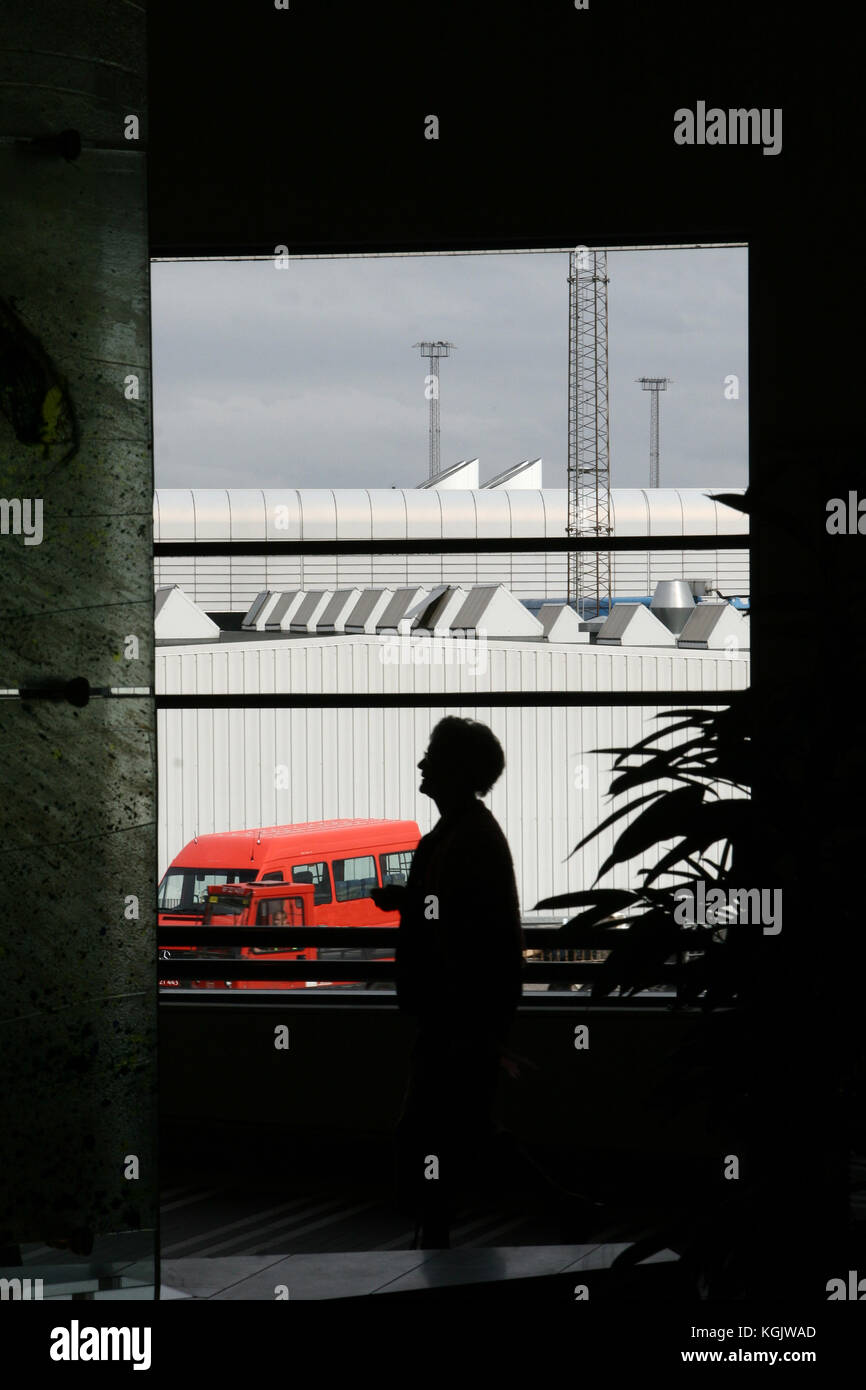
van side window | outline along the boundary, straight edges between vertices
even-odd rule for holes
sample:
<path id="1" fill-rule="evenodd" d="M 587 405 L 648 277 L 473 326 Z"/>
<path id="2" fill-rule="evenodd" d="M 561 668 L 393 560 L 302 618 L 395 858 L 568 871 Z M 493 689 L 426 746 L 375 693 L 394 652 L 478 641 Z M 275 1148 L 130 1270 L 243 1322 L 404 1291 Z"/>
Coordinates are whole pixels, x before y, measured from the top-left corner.
<path id="1" fill-rule="evenodd" d="M 414 853 L 414 850 L 401 850 L 380 855 L 380 863 L 383 885 L 406 885 Z"/>
<path id="2" fill-rule="evenodd" d="M 374 856 L 370 855 L 343 859 L 334 859 L 333 865 L 336 895 L 336 900 L 340 902 L 369 897 L 372 888 L 378 886 Z"/>
<path id="3" fill-rule="evenodd" d="M 326 862 L 293 865 L 291 870 L 293 883 L 312 883 L 314 887 L 314 906 L 331 903 L 332 899 L 329 869 Z"/>

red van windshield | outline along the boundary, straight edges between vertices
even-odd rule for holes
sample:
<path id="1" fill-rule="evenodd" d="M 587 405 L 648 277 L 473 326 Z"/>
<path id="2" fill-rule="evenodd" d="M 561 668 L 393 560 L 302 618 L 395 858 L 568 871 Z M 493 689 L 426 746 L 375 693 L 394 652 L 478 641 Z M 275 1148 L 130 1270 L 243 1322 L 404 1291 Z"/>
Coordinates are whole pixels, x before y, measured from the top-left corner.
<path id="1" fill-rule="evenodd" d="M 158 891 L 158 911 L 163 912 L 203 912 L 210 887 L 226 884 L 244 883 L 254 881 L 257 875 L 257 869 L 220 869 L 170 868 L 164 877 Z"/>

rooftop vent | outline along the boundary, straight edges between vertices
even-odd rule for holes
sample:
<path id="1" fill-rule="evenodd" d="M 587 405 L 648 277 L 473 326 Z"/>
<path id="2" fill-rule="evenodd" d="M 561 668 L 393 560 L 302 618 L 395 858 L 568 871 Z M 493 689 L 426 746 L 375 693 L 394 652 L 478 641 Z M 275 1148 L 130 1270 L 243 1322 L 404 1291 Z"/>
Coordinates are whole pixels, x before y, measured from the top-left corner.
<path id="1" fill-rule="evenodd" d="M 542 475 L 542 462 L 541 458 L 525 460 L 501 472 L 484 484 L 484 489 L 498 489 L 510 491 L 523 490 L 538 490 L 543 488 Z"/>
<path id="2" fill-rule="evenodd" d="M 322 614 L 334 595 L 334 591 L 330 590 L 321 591 L 307 591 L 301 603 L 296 609 L 288 629 L 295 634 L 310 634 L 315 633 L 317 624 Z"/>
<path id="3" fill-rule="evenodd" d="M 299 607 L 305 596 L 305 590 L 281 591 L 277 602 L 266 614 L 264 625 L 266 631 L 288 631 L 292 618 Z"/>
<path id="4" fill-rule="evenodd" d="M 422 635 L 430 631 L 435 635 L 446 635 L 454 618 L 466 599 L 466 590 L 461 586 L 446 586 L 435 588 L 426 600 L 416 608 L 411 632 Z"/>
<path id="5" fill-rule="evenodd" d="M 750 629 L 749 618 L 725 601 L 700 603 L 689 617 L 677 641 L 678 647 L 711 650 L 726 650 L 735 654 L 741 650 L 748 649 L 750 644 Z"/>
<path id="6" fill-rule="evenodd" d="M 324 635 L 343 633 L 345 629 L 346 620 L 357 603 L 361 595 L 360 587 L 334 591 L 330 600 L 321 613 L 316 626 L 317 633 Z"/>
<path id="7" fill-rule="evenodd" d="M 372 634 L 376 632 L 377 623 L 394 596 L 394 590 L 388 587 L 381 589 L 365 589 L 360 595 L 357 602 L 346 619 L 345 630 L 347 634 Z"/>
<path id="8" fill-rule="evenodd" d="M 418 586 L 398 588 L 394 591 L 390 600 L 383 611 L 376 625 L 376 633 L 398 633 L 404 630 L 401 625 L 406 619 L 413 607 L 419 604 L 423 597 L 429 593 L 428 589 Z"/>
<path id="9" fill-rule="evenodd" d="M 154 609 L 154 640 L 159 643 L 174 643 L 217 640 L 221 632 L 217 624 L 178 586 L 165 586 L 156 589 Z"/>
<path id="10" fill-rule="evenodd" d="M 635 646 L 674 646 L 674 639 L 669 628 L 642 603 L 616 603 L 599 631 L 597 638 L 598 645 Z"/>
<path id="11" fill-rule="evenodd" d="M 714 587 L 713 581 L 708 578 L 690 578 L 685 581 L 689 586 L 691 593 L 696 600 L 702 598 L 707 594 L 708 590 Z"/>
<path id="12" fill-rule="evenodd" d="M 428 489 L 437 491 L 454 489 L 467 490 L 479 490 L 479 459 L 477 458 L 461 461 L 441 471 L 433 477 L 426 479 L 417 485 L 419 489 Z"/>
<path id="13" fill-rule="evenodd" d="M 536 616 L 541 623 L 547 640 L 557 642 L 581 642 L 586 643 L 590 641 L 590 632 L 586 630 L 587 625 L 580 620 L 576 612 L 570 605 L 564 604 L 546 603 L 539 607 Z"/>
<path id="14" fill-rule="evenodd" d="M 543 628 L 538 619 L 502 585 L 474 585 L 451 621 L 450 626 L 453 635 L 471 638 L 481 637 L 496 639 L 510 638 L 537 639 L 543 637 Z"/>
<path id="15" fill-rule="evenodd" d="M 651 611 L 675 636 L 681 633 L 695 605 L 694 597 L 688 580 L 681 579 L 658 581 L 650 606 Z"/>

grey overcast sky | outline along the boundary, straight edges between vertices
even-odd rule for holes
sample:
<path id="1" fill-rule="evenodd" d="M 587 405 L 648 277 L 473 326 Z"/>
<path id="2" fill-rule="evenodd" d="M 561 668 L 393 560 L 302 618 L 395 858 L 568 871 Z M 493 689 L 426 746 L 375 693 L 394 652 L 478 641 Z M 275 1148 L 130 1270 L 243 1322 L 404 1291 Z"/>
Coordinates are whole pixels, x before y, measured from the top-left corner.
<path id="1" fill-rule="evenodd" d="M 155 465 L 157 487 L 413 487 L 428 475 L 426 362 L 412 345 L 420 340 L 451 340 L 457 348 L 441 366 L 441 467 L 479 456 L 481 482 L 523 459 L 542 456 L 545 487 L 566 485 L 567 423 L 568 256 L 563 254 L 292 260 L 286 270 L 267 262 L 153 263 L 152 275 Z M 649 482 L 649 397 L 634 380 L 642 375 L 674 378 L 660 400 L 660 481 L 662 486 L 745 486 L 747 482 L 747 252 L 744 248 L 610 253 L 608 259 L 611 486 L 644 486 Z M 739 377 L 739 399 L 725 399 L 725 377 Z"/>

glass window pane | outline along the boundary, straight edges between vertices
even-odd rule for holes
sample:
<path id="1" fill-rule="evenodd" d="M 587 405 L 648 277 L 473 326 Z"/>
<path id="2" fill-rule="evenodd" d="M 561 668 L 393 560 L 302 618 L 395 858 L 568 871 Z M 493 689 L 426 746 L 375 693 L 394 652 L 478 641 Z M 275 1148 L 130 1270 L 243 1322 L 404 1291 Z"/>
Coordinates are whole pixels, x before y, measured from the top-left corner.
<path id="1" fill-rule="evenodd" d="M 314 887 L 314 905 L 331 903 L 332 899 L 329 870 L 326 861 L 316 863 L 292 865 L 292 881 L 296 883 L 312 883 Z"/>
<path id="2" fill-rule="evenodd" d="M 169 870 L 160 885 L 158 896 L 158 911 L 203 911 L 209 888 L 216 885 L 250 882 L 256 878 L 257 869 L 205 869 L 182 868 Z"/>
<path id="3" fill-rule="evenodd" d="M 374 857 L 370 855 L 333 861 L 336 897 L 337 901 L 346 901 L 369 897 L 371 889 L 378 884 Z"/>
<path id="4" fill-rule="evenodd" d="M 383 885 L 406 885 L 414 853 L 414 850 L 401 850 L 380 855 L 380 863 Z"/>

